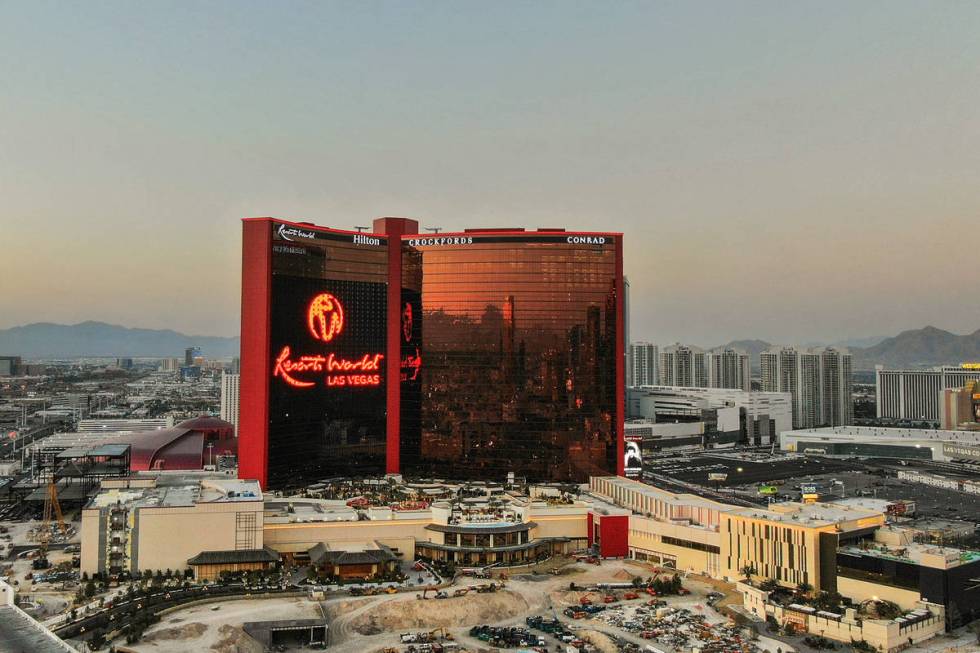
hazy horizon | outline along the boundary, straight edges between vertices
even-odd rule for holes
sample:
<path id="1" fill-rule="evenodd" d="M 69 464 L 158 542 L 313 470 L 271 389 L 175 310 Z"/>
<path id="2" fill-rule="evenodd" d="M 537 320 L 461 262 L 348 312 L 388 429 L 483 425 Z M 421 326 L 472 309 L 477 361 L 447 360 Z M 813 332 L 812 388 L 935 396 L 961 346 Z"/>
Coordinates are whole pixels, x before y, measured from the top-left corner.
<path id="1" fill-rule="evenodd" d="M 267 215 L 350 229 L 383 215 L 407 216 L 448 231 L 470 227 L 547 226 L 624 232 L 634 341 L 712 345 L 749 338 L 778 343 L 829 342 L 886 335 L 930 325 L 963 335 L 980 327 L 975 277 L 980 182 L 980 3 L 605 3 L 542 2 L 487 5 L 351 3 L 68 4 L 26 3 L 0 5 L 0 44 L 5 96 L 0 105 L 0 217 L 3 239 L 0 329 L 35 322 L 75 323 L 89 320 L 202 335 L 238 335 L 241 217 Z"/>

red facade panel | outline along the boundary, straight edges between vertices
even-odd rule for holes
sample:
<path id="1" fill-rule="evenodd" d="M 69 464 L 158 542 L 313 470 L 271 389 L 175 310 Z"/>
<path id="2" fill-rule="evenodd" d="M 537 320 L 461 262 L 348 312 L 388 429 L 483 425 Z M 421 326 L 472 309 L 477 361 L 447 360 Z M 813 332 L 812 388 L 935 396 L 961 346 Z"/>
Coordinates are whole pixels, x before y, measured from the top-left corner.
<path id="1" fill-rule="evenodd" d="M 269 387 L 268 369 L 270 337 L 271 281 L 271 219 L 250 219 L 243 222 L 241 365 L 239 435 L 239 478 L 257 479 L 264 490 L 267 486 L 268 460 Z"/>
<path id="2" fill-rule="evenodd" d="M 401 389 L 400 367 L 401 361 L 397 354 L 401 347 L 401 317 L 402 303 L 401 299 L 402 279 L 401 256 L 401 235 L 418 233 L 418 225 L 417 221 L 400 218 L 379 218 L 374 221 L 373 226 L 374 232 L 388 235 L 387 341 L 388 358 L 386 363 L 387 373 L 386 383 L 387 393 L 386 474 L 396 474 L 400 472 Z"/>
<path id="3" fill-rule="evenodd" d="M 615 416 L 618 433 L 616 475 L 625 476 L 625 361 L 626 345 L 624 341 L 625 325 L 624 305 L 625 297 L 623 262 L 623 242 L 621 236 L 616 239 L 616 309 L 618 317 L 616 324 L 616 410 Z"/>
<path id="4" fill-rule="evenodd" d="M 628 556 L 629 515 L 602 515 L 599 522 L 600 548 L 599 555 L 604 558 L 623 558 Z"/>

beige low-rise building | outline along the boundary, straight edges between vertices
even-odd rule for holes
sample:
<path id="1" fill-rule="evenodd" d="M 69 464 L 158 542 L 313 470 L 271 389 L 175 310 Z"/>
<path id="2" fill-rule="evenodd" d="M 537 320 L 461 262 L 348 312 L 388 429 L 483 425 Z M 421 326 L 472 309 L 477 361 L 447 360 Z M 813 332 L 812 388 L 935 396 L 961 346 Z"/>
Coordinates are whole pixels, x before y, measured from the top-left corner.
<path id="1" fill-rule="evenodd" d="M 826 503 L 806 504 L 788 502 L 771 505 L 767 508 L 744 508 L 721 513 L 722 575 L 732 581 L 746 577 L 771 579 L 783 586 L 827 589 L 835 578 L 836 556 L 839 538 L 847 534 L 877 529 L 885 523 L 885 516 L 880 512 L 855 506 Z"/>
<path id="2" fill-rule="evenodd" d="M 676 494 L 633 480 L 620 477 L 593 477 L 590 481 L 590 490 L 592 494 L 633 511 L 629 518 L 629 554 L 631 558 L 651 562 L 680 570 L 721 578 L 723 572 L 721 564 L 721 535 L 719 529 L 722 513 L 736 509 L 736 507 L 689 494 Z"/>
<path id="3" fill-rule="evenodd" d="M 408 510 L 379 506 L 354 509 L 341 500 L 292 498 L 267 501 L 264 521 L 265 545 L 286 557 L 303 560 L 315 546 L 325 543 L 334 547 L 349 547 L 357 543 L 372 542 L 385 547 L 407 560 L 418 556 L 472 566 L 500 563 L 517 564 L 555 553 L 561 553 L 587 546 L 590 503 L 509 495 L 502 498 L 489 496 L 470 498 L 462 502 L 437 501 L 421 509 Z"/>
<path id="4" fill-rule="evenodd" d="M 190 567 L 189 561 L 203 552 L 225 552 L 228 559 L 240 559 L 245 551 L 263 551 L 263 496 L 257 482 L 183 474 L 160 474 L 151 476 L 103 480 L 100 492 L 83 508 L 81 530 L 81 571 L 91 574 L 100 573 L 115 575 L 140 571 L 184 570 Z M 220 568 L 218 557 L 211 555 L 210 566 Z"/>
<path id="5" fill-rule="evenodd" d="M 849 644 L 864 641 L 882 653 L 892 653 L 927 640 L 945 631 L 946 623 L 943 606 L 920 601 L 904 611 L 902 615 L 893 619 L 883 619 L 859 617 L 857 608 L 847 607 L 835 612 L 823 611 L 804 604 L 794 603 L 783 605 L 771 599 L 769 592 L 748 583 L 741 582 L 736 585 L 743 598 L 743 607 L 760 619 L 773 619 L 780 627 Z"/>

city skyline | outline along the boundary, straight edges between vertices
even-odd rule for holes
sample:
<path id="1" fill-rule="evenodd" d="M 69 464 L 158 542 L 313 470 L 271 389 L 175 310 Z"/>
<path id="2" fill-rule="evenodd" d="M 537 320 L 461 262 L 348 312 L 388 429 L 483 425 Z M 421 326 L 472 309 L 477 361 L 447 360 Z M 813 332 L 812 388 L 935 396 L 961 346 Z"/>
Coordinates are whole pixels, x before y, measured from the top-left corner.
<path id="1" fill-rule="evenodd" d="M 240 217 L 266 215 L 351 227 L 385 215 L 412 217 L 445 229 L 522 225 L 624 231 L 626 273 L 631 283 L 631 340 L 694 342 L 710 348 L 741 337 L 780 343 L 831 342 L 931 326 L 966 334 L 980 326 L 980 309 L 963 274 L 976 258 L 968 238 L 980 199 L 980 120 L 977 116 L 980 6 L 958 2 L 929 13 L 913 3 L 864 3 L 852 6 L 659 4 L 497 6 L 293 6 L 290 10 L 254 5 L 87 7 L 25 3 L 0 9 L 0 32 L 9 100 L 0 105 L 0 188 L 4 194 L 3 222 L 11 273 L 0 276 L 1 328 L 43 321 L 73 323 L 90 320 L 205 335 L 235 335 L 239 331 Z"/>

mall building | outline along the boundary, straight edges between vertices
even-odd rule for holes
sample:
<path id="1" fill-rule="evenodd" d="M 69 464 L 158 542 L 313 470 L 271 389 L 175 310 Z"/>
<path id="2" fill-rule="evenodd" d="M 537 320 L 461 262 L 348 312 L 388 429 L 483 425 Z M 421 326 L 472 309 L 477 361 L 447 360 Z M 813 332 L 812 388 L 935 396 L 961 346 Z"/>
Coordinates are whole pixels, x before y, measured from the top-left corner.
<path id="1" fill-rule="evenodd" d="M 942 462 L 957 461 L 980 462 L 980 431 L 892 428 L 852 426 L 840 426 L 794 430 L 784 433 L 780 440 L 780 448 L 784 451 L 823 456 L 891 458 L 903 460 L 921 460 Z"/>
<path id="2" fill-rule="evenodd" d="M 810 587 L 812 591 L 838 592 L 856 603 L 885 599 L 910 612 L 932 606 L 932 614 L 943 614 L 948 626 L 958 626 L 980 616 L 980 552 L 918 543 L 921 533 L 914 522 L 887 519 L 888 500 L 852 499 L 835 502 L 805 504 L 790 502 L 772 504 L 767 508 L 749 508 L 722 503 L 687 494 L 676 494 L 619 476 L 590 478 L 590 495 L 629 510 L 628 556 L 637 559 L 740 584 L 741 589 L 769 581 L 782 588 Z M 756 613 L 770 592 L 747 595 L 745 607 Z"/>
<path id="3" fill-rule="evenodd" d="M 624 314 L 623 245 L 622 234 L 569 232 L 558 228 L 475 229 L 456 233 L 421 233 L 417 221 L 393 217 L 375 220 L 371 231 L 346 231 L 269 218 L 250 218 L 243 221 L 242 309 L 239 446 L 240 478 L 257 479 L 264 489 L 294 488 L 325 478 L 402 473 L 415 478 L 498 479 L 511 474 L 530 481 L 587 481 L 589 476 L 624 473 Z"/>
<path id="4" fill-rule="evenodd" d="M 406 483 L 399 477 L 356 480 L 357 487 L 336 498 L 263 496 L 257 482 L 217 476 L 163 473 L 104 481 L 102 489 L 83 510 L 81 570 L 90 574 L 124 575 L 137 572 L 193 569 L 196 578 L 216 579 L 222 573 L 266 569 L 282 561 L 315 566 L 338 578 L 370 578 L 418 558 L 450 562 L 458 567 L 521 566 L 554 556 L 592 548 L 600 557 L 626 557 L 630 511 L 588 494 L 571 494 L 556 486 L 532 486 L 529 495 L 492 483 Z M 306 494 L 317 495 L 316 487 Z"/>

